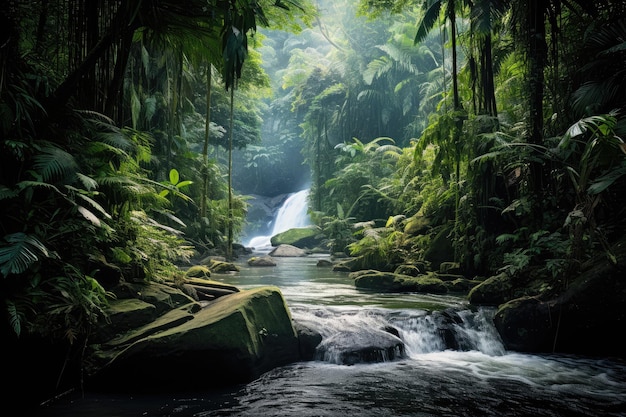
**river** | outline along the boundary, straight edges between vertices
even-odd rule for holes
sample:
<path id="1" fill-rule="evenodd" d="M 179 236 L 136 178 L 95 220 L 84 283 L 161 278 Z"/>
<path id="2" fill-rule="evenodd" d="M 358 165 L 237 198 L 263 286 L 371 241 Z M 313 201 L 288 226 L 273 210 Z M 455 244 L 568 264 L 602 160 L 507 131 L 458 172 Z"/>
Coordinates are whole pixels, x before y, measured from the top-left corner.
<path id="1" fill-rule="evenodd" d="M 241 258 L 241 272 L 225 275 L 214 275 L 214 279 L 246 288 L 274 284 L 281 289 L 294 319 L 315 328 L 323 334 L 326 350 L 313 361 L 296 363 L 275 369 L 248 384 L 211 391 L 153 396 L 106 395 L 92 392 L 66 397 L 43 408 L 39 414 L 30 417 L 77 417 L 176 416 L 185 417 L 232 416 L 330 416 L 564 416 L 626 416 L 626 363 L 615 359 L 548 354 L 534 355 L 505 351 L 493 326 L 491 310 L 472 308 L 460 297 L 411 294 L 382 294 L 357 290 L 345 273 L 333 272 L 329 267 L 318 267 L 317 262 L 324 255 L 312 255 L 304 258 L 274 258 L 278 266 L 250 268 Z M 404 356 L 392 360 L 350 364 L 345 364 L 328 343 L 336 334 L 367 335 L 368 330 L 387 325 L 396 329 L 405 346 Z M 441 318 L 450 317 L 449 311 L 455 312 L 451 327 L 454 335 L 455 349 L 448 348 L 441 333 Z"/>

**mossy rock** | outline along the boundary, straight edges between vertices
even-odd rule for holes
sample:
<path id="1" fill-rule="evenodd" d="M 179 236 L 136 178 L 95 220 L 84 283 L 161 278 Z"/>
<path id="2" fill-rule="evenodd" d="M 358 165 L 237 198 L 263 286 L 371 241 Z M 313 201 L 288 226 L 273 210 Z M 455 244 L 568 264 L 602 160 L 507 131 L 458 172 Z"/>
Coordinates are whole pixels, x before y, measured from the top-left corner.
<path id="1" fill-rule="evenodd" d="M 212 259 L 208 266 L 210 270 L 215 273 L 239 272 L 240 268 L 236 265 L 234 263 Z"/>
<path id="2" fill-rule="evenodd" d="M 513 291 L 513 286 L 510 277 L 504 273 L 490 277 L 473 288 L 470 291 L 468 295 L 469 302 L 476 305 L 482 305 L 497 306 L 511 299 L 511 295 Z"/>
<path id="3" fill-rule="evenodd" d="M 404 228 L 404 233 L 415 236 L 420 235 L 426 234 L 430 226 L 430 222 L 428 218 L 424 216 L 417 214 L 406 220 Z"/>
<path id="4" fill-rule="evenodd" d="M 316 226 L 309 226 L 311 227 L 293 228 L 275 235 L 271 237 L 270 241 L 272 246 L 276 247 L 284 244 L 294 246 L 302 249 L 315 247 L 320 244 L 320 237 L 319 239 L 320 229 Z"/>
<path id="5" fill-rule="evenodd" d="M 464 278 L 459 278 L 452 281 L 444 281 L 447 287 L 449 292 L 462 294 L 466 294 L 470 292 L 473 288 L 480 284 L 483 281 L 475 280 L 471 280 Z"/>
<path id="6" fill-rule="evenodd" d="M 408 291 L 413 291 L 423 293 L 441 294 L 445 294 L 449 291 L 444 281 L 441 280 L 435 273 L 429 273 L 418 277 L 411 277 L 405 280 L 404 286 L 407 288 L 414 288 Z"/>
<path id="7" fill-rule="evenodd" d="M 460 265 L 458 262 L 453 262 L 447 261 L 441 263 L 439 268 L 439 272 L 443 274 L 454 274 L 459 275 L 461 274 L 461 270 Z"/>
<path id="8" fill-rule="evenodd" d="M 300 360 L 300 349 L 290 312 L 278 287 L 267 286 L 243 291 L 221 297 L 193 315 L 191 321 L 186 317 L 178 325 L 137 340 L 120 352 L 99 372 L 90 379 L 90 387 L 97 389 L 114 387 L 118 390 L 132 392 L 170 392 L 174 390 L 218 387 L 249 382 L 270 369 Z"/>
<path id="9" fill-rule="evenodd" d="M 417 265 L 407 264 L 402 264 L 404 265 L 400 265 L 395 269 L 394 273 L 398 274 L 407 275 L 411 276 L 416 277 L 424 273 L 425 271 L 424 269 L 420 269 Z"/>
<path id="10" fill-rule="evenodd" d="M 211 273 L 210 269 L 206 266 L 202 265 L 193 265 L 185 271 L 185 275 L 190 278 L 203 278 L 207 279 L 211 277 Z"/>
<path id="11" fill-rule="evenodd" d="M 247 263 L 249 266 L 268 267 L 273 267 L 277 265 L 273 258 L 270 256 L 263 256 L 259 257 L 252 257 L 248 259 Z"/>
<path id="12" fill-rule="evenodd" d="M 494 319 L 494 323 L 507 349 L 528 352 L 550 352 L 553 343 L 556 329 L 556 322 L 553 317 L 549 304 L 532 297 L 524 297 L 509 301 L 499 307 Z"/>
<path id="13" fill-rule="evenodd" d="M 341 270 L 345 270 L 354 272 L 355 271 L 370 269 L 374 269 L 378 271 L 392 272 L 396 268 L 387 262 L 382 260 L 378 262 L 367 257 L 363 256 L 358 256 L 356 257 L 351 257 L 347 259 L 338 261 L 338 263 L 334 266 L 339 267 L 341 264 Z"/>
<path id="14" fill-rule="evenodd" d="M 417 277 L 373 270 L 365 270 L 351 273 L 350 276 L 354 279 L 356 288 L 363 289 L 375 290 L 383 292 L 418 292 L 423 293 L 446 294 L 448 290 L 444 282 L 435 275 L 437 274 L 431 273 Z"/>

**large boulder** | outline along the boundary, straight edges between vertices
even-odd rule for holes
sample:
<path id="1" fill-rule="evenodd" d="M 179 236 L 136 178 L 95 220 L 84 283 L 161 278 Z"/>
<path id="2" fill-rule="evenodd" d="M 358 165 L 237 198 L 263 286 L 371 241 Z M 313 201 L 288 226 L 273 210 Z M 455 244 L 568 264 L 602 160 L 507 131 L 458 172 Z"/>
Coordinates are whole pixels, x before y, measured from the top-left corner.
<path id="1" fill-rule="evenodd" d="M 565 292 L 554 298 L 521 297 L 500 305 L 494 319 L 495 324 L 507 349 L 528 352 L 564 352 L 578 354 L 626 357 L 626 345 L 618 341 L 623 330 L 626 326 L 626 250 L 626 240 L 622 240 L 611 248 L 617 262 L 613 262 L 603 254 L 591 261 L 579 276 L 572 280 Z"/>
<path id="2" fill-rule="evenodd" d="M 270 242 L 272 246 L 276 247 L 284 244 L 294 246 L 302 249 L 309 248 L 313 248 L 319 245 L 321 241 L 320 235 L 321 229 L 316 226 L 307 226 L 309 227 L 292 228 L 277 234 L 271 237 Z"/>
<path id="3" fill-rule="evenodd" d="M 91 377 L 91 384 L 96 388 L 142 392 L 168 391 L 182 389 L 197 389 L 229 384 L 249 382 L 268 370 L 300 359 L 298 338 L 292 322 L 291 316 L 280 291 L 277 287 L 267 286 L 223 296 L 193 314 L 183 311 L 172 316 L 178 321 L 174 327 L 161 326 L 162 330 L 143 337 L 131 339 L 132 343 L 114 355 L 108 363 Z"/>

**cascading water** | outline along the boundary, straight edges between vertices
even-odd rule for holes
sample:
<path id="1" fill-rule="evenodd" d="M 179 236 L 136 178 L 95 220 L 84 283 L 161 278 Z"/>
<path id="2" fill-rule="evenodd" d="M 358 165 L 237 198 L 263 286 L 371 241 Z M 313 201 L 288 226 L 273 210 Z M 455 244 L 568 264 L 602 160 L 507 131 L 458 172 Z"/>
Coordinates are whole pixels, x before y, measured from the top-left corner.
<path id="1" fill-rule="evenodd" d="M 291 308 L 294 320 L 320 333 L 323 339 L 317 350 L 317 359 L 336 364 L 346 364 L 382 362 L 448 350 L 461 351 L 477 351 L 490 356 L 505 355 L 505 349 L 491 320 L 492 310 L 482 309 L 476 312 L 465 309 L 451 308 L 444 311 L 429 312 L 418 310 L 361 309 L 328 307 L 311 309 L 307 306 L 299 305 Z"/>
<path id="2" fill-rule="evenodd" d="M 305 189 L 298 192 L 291 194 L 284 202 L 275 216 L 273 228 L 271 234 L 267 236 L 257 236 L 251 239 L 246 246 L 261 250 L 271 248 L 271 237 L 277 234 L 288 230 L 292 228 L 304 227 L 310 225 L 310 219 L 307 213 L 308 209 L 308 201 L 309 189 Z"/>

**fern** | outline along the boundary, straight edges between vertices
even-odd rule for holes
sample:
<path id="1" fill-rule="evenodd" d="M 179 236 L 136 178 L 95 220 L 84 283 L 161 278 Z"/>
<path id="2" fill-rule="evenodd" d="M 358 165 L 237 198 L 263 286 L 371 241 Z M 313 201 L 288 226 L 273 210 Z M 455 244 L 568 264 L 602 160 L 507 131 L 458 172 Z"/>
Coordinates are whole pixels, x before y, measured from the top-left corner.
<path id="1" fill-rule="evenodd" d="M 0 273 L 6 277 L 11 274 L 20 274 L 28 270 L 31 266 L 42 258 L 53 258 L 57 255 L 49 251 L 36 237 L 20 232 L 5 236 L 4 238 L 10 246 L 0 247 Z"/>

